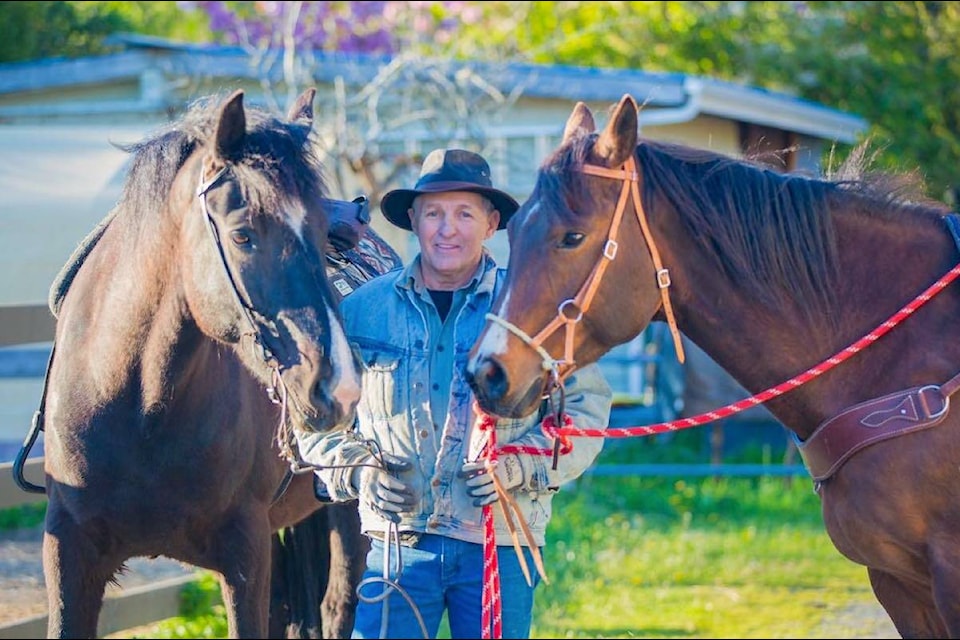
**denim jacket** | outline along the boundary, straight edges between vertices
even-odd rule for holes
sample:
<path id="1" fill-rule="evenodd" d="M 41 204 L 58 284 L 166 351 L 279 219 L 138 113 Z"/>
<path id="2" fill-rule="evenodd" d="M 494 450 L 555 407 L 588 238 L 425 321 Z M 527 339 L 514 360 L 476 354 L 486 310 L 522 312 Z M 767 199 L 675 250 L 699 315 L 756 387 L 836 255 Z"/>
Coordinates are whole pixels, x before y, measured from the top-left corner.
<path id="1" fill-rule="evenodd" d="M 457 316 L 446 319 L 454 322 L 454 362 L 447 415 L 443 425 L 436 425 L 430 409 L 430 337 L 425 313 L 437 313 L 419 278 L 419 256 L 408 265 L 367 282 L 340 303 L 346 332 L 362 363 L 362 389 L 357 424 L 353 431 L 330 434 L 298 435 L 302 457 L 310 463 L 326 468 L 318 472 L 333 501 L 357 499 L 357 490 L 349 484 L 353 470 L 349 467 L 369 454 L 360 441 L 371 438 L 384 450 L 414 463 L 401 477 L 420 499 L 411 511 L 401 514 L 399 530 L 443 535 L 475 543 L 483 543 L 482 508 L 476 507 L 459 472 L 465 460 L 476 460 L 486 434 L 475 433 L 474 397 L 464 375 L 468 355 L 485 322 L 485 317 L 506 275 L 486 252 Z M 581 475 L 595 460 L 602 448 L 603 437 L 574 437 L 572 451 L 560 457 L 555 471 L 550 456 L 519 454 L 524 481 L 513 493 L 537 545 L 542 546 L 551 513 L 551 498 L 562 484 Z M 613 394 L 596 364 L 584 367 L 567 378 L 565 386 L 565 410 L 578 428 L 604 429 L 608 424 Z M 536 414 L 526 419 L 500 419 L 497 424 L 497 444 L 529 445 L 541 449 L 552 449 L 554 440 L 542 432 Z M 388 522 L 362 501 L 359 505 L 363 532 L 386 532 Z M 500 508 L 496 508 L 495 526 L 498 545 L 511 545 L 511 537 Z"/>

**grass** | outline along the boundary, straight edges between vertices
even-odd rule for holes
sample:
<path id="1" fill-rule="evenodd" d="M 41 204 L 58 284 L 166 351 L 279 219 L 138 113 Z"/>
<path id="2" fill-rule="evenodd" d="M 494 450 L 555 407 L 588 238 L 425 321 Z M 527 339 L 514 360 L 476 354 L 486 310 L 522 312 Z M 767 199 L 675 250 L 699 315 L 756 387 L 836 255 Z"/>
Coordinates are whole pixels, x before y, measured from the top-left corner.
<path id="1" fill-rule="evenodd" d="M 818 500 L 808 480 L 775 478 L 683 479 L 623 477 L 585 477 L 563 489 L 554 499 L 554 512 L 544 556 L 551 584 L 538 587 L 532 638 L 798 638 L 863 637 L 864 628 L 835 629 L 829 623 L 852 605 L 876 605 L 863 568 L 845 559 L 834 549 L 821 525 Z M 215 582 L 211 579 L 194 594 L 194 615 L 158 624 L 150 637 L 224 637 L 225 630 Z"/>
<path id="2" fill-rule="evenodd" d="M 845 627 L 831 624 L 853 606 L 873 611 L 878 607 L 868 583 L 865 568 L 843 558 L 831 543 L 822 525 L 819 501 L 808 478 L 685 478 L 585 475 L 553 497 L 553 519 L 548 530 L 544 559 L 550 581 L 537 590 L 532 638 L 837 638 L 872 637 L 863 620 Z M 226 638 L 226 623 L 216 581 L 209 574 L 184 591 L 184 615 L 138 630 L 134 638 Z M 658 446 L 653 438 L 640 438 L 606 447 L 598 463 L 702 462 L 702 434 L 676 433 L 670 447 Z M 743 451 L 724 462 L 770 462 L 768 450 Z M 38 513 L 26 507 L 13 519 L 32 523 Z M 0 512 L 0 527 L 7 521 Z"/>
<path id="3" fill-rule="evenodd" d="M 538 589 L 533 636 L 539 638 L 725 638 L 791 638 L 838 637 L 820 635 L 824 624 L 851 604 L 874 602 L 864 568 L 841 557 L 823 531 L 818 502 L 808 482 L 769 478 L 747 479 L 700 479 L 692 483 L 678 478 L 585 478 L 555 497 L 555 512 L 545 552 L 551 583 Z"/>

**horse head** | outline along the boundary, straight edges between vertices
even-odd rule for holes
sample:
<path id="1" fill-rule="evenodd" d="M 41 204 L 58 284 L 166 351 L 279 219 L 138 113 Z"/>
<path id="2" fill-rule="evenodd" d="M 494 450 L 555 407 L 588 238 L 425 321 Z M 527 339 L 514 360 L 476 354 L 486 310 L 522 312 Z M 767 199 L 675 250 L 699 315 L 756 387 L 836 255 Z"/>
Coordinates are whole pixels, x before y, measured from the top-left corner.
<path id="1" fill-rule="evenodd" d="M 323 256 L 328 228 L 320 170 L 309 147 L 315 89 L 304 92 L 289 111 L 287 123 L 255 110 L 244 110 L 242 90 L 234 92 L 220 107 L 210 138 L 198 148 L 175 180 L 170 199 L 179 198 L 185 215 L 180 225 L 183 246 L 192 248 L 181 270 L 184 303 L 199 330 L 217 343 L 231 346 L 244 365 L 266 386 L 295 428 L 319 432 L 351 425 L 360 388 L 358 372 L 325 277 Z"/>
<path id="2" fill-rule="evenodd" d="M 617 105 L 604 129 L 597 134 L 594 118 L 584 103 L 578 103 L 567 121 L 560 146 L 541 164 L 535 189 L 508 224 L 510 252 L 506 281 L 469 356 L 467 372 L 481 408 L 499 415 L 518 417 L 532 413 L 550 387 L 578 367 L 595 361 L 609 349 L 636 336 L 664 303 L 657 282 L 656 255 L 648 248 L 646 222 L 639 199 L 639 177 L 635 157 L 638 140 L 638 107 L 628 94 Z M 624 314 L 624 303 L 629 297 L 629 312 Z"/>

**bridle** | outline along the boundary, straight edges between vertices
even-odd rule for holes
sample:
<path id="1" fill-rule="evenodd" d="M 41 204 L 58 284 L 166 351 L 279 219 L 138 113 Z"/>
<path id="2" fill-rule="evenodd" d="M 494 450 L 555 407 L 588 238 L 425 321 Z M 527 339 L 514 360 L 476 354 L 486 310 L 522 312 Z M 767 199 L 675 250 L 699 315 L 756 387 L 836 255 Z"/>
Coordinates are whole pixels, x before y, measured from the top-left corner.
<path id="1" fill-rule="evenodd" d="M 492 313 L 486 314 L 486 319 L 497 324 L 512 333 L 541 356 L 543 369 L 553 372 L 555 380 L 561 380 L 576 368 L 574 357 L 574 338 L 576 326 L 590 308 L 606 269 L 617 256 L 619 246 L 617 238 L 628 200 L 632 196 L 635 212 L 654 265 L 656 282 L 661 298 L 661 305 L 672 335 L 678 360 L 682 363 L 685 358 L 680 333 L 676 323 L 668 291 L 671 281 L 668 269 L 664 268 L 647 222 L 638 187 L 639 177 L 635 159 L 632 154 L 619 169 L 587 164 L 582 165 L 581 171 L 585 174 L 624 181 L 601 255 L 584 283 L 574 297 L 565 300 L 559 304 L 556 316 L 538 333 L 532 337 L 515 325 Z M 543 348 L 543 343 L 562 327 L 564 331 L 564 351 L 562 359 L 556 360 Z"/>
<path id="2" fill-rule="evenodd" d="M 281 412 L 276 440 L 282 456 L 292 467 L 299 466 L 299 461 L 291 446 L 292 434 L 287 418 L 288 406 L 288 393 L 281 374 L 283 366 L 268 345 L 262 326 L 274 341 L 280 340 L 280 334 L 274 321 L 265 317 L 244 300 L 228 262 L 219 231 L 207 204 L 206 194 L 227 174 L 229 166 L 225 165 L 209 179 L 204 182 L 202 170 L 196 193 L 213 242 L 216 247 L 220 262 L 229 283 L 232 296 L 246 319 L 249 329 L 244 335 L 250 336 L 260 358 L 271 371 L 271 385 L 265 389 L 271 402 L 280 406 Z M 274 497 L 274 501 L 284 492 L 292 477 L 288 471 Z"/>

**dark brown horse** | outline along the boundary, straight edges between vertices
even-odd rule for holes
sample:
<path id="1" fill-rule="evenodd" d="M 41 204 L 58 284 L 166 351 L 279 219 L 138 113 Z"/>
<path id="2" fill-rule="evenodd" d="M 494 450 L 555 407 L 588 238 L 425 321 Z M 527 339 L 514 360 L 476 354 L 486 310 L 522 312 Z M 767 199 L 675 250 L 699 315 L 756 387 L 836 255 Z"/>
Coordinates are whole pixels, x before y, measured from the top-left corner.
<path id="1" fill-rule="evenodd" d="M 781 174 L 715 153 L 639 139 L 636 101 L 625 95 L 599 133 L 591 113 L 581 102 L 569 118 L 561 145 L 543 162 L 534 193 L 510 222 L 509 276 L 490 320 L 476 343 L 468 365 L 480 404 L 487 411 L 515 417 L 532 412 L 552 376 L 591 362 L 639 333 L 654 319 L 680 329 L 754 395 L 779 388 L 766 407 L 797 436 L 820 495 L 825 529 L 842 555 L 866 567 L 875 594 L 903 637 L 960 637 L 960 413 L 948 410 L 960 364 L 960 283 L 946 286 L 960 271 L 956 227 L 944 206 L 902 197 L 908 183 L 896 177 L 831 180 Z M 790 379 L 800 383 L 787 389 L 780 385 Z M 876 333 L 881 339 L 860 341 Z"/>
<path id="2" fill-rule="evenodd" d="M 318 508 L 310 474 L 289 477 L 291 429 L 342 430 L 352 422 L 360 383 L 323 270 L 327 227 L 321 169 L 310 144 L 314 90 L 303 93 L 285 120 L 244 106 L 240 90 L 222 101 L 201 100 L 180 120 L 157 135 L 130 147 L 133 161 L 118 205 L 74 273 L 61 305 L 42 413 L 48 502 L 43 543 L 44 572 L 49 598 L 50 637 L 95 637 L 105 588 L 132 556 L 164 556 L 218 573 L 231 637 L 268 638 L 272 532 L 303 520 Z M 324 632 L 341 637 L 352 629 L 352 586 L 335 589 L 347 605 Z M 352 581 L 355 568 L 335 557 L 330 582 Z"/>

